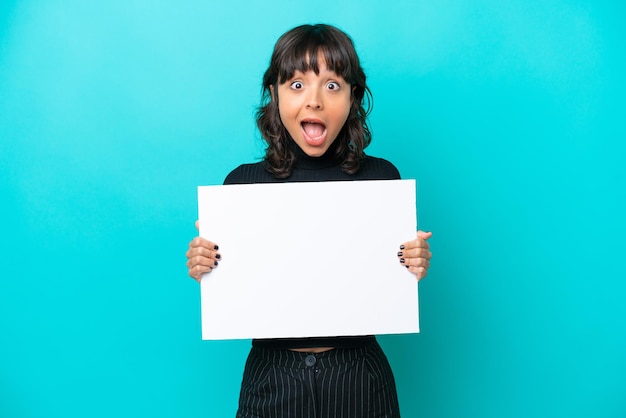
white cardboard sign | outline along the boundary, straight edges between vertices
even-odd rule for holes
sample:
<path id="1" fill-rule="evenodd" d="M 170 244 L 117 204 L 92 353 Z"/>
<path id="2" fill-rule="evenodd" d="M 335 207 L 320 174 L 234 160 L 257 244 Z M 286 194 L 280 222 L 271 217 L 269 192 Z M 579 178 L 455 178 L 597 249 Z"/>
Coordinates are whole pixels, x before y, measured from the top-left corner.
<path id="1" fill-rule="evenodd" d="M 200 236 L 219 244 L 222 259 L 217 268 L 203 277 L 201 287 L 202 339 L 211 340 L 261 338 L 275 338 L 413 333 L 419 332 L 417 282 L 414 275 L 398 262 L 399 245 L 414 238 L 416 233 L 416 201 L 414 180 L 360 181 L 203 186 L 198 187 Z"/>

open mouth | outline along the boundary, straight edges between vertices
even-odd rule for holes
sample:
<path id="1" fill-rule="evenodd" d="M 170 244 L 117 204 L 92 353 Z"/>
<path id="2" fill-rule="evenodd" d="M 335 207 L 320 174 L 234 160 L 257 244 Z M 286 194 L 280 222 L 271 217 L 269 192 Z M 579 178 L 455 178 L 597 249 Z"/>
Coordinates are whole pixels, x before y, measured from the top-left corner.
<path id="1" fill-rule="evenodd" d="M 327 130 L 325 125 L 321 121 L 311 120 L 306 120 L 301 122 L 302 128 L 306 142 L 311 145 L 319 145 L 324 142 L 326 135 Z"/>

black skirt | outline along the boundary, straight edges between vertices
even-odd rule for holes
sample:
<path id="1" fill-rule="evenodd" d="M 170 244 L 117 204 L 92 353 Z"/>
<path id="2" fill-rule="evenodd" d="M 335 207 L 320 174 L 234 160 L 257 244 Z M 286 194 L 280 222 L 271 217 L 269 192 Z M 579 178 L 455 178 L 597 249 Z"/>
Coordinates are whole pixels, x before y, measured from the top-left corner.
<path id="1" fill-rule="evenodd" d="M 353 348 L 338 348 L 320 353 L 305 353 L 279 349 L 252 347 L 244 371 L 237 418 L 353 418 L 360 417 L 395 418 L 400 416 L 395 382 L 389 363 L 379 344 L 375 340 L 369 345 Z"/>

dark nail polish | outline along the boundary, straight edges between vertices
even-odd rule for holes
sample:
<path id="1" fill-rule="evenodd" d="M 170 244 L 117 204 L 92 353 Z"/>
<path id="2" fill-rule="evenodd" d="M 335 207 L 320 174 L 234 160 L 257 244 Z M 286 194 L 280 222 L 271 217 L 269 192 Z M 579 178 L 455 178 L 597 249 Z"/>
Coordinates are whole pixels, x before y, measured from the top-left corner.
<path id="1" fill-rule="evenodd" d="M 410 267 L 407 265 L 404 266 L 408 269 Z"/>
<path id="2" fill-rule="evenodd" d="M 403 258 L 401 258 L 400 261 L 400 263 L 404 264 L 405 263 L 405 259 Z"/>
<path id="3" fill-rule="evenodd" d="M 405 248 L 404 244 L 403 246 L 402 244 L 400 247 L 400 250 L 404 250 Z"/>
<path id="4" fill-rule="evenodd" d="M 399 257 L 403 256 L 403 252 L 401 251 L 397 253 L 398 258 Z"/>
<path id="5" fill-rule="evenodd" d="M 217 254 L 215 255 L 216 259 L 221 259 L 221 255 L 219 254 Z"/>
<path id="6" fill-rule="evenodd" d="M 214 263 L 215 266 L 218 266 L 218 262 L 216 260 Z"/>
<path id="7" fill-rule="evenodd" d="M 219 248 L 219 246 L 218 245 L 214 245 L 213 249 L 214 247 L 214 250 L 218 250 Z"/>

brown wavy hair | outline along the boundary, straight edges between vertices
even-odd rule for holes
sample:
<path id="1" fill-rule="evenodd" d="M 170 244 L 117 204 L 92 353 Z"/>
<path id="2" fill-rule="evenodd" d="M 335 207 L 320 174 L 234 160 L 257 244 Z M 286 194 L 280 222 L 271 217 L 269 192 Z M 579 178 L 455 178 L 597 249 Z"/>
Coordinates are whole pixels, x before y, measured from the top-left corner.
<path id="1" fill-rule="evenodd" d="M 296 71 L 306 72 L 311 70 L 319 74 L 319 56 L 323 57 L 324 63 L 328 69 L 338 74 L 351 85 L 353 99 L 349 115 L 335 142 L 328 152 L 335 152 L 334 157 L 341 162 L 341 169 L 348 174 L 355 174 L 359 169 L 361 160 L 364 156 L 364 149 L 371 143 L 371 133 L 367 124 L 367 117 L 371 111 L 373 101 L 371 93 L 366 84 L 366 76 L 362 68 L 352 40 L 347 34 L 333 26 L 322 24 L 298 26 L 288 31 L 279 38 L 274 48 L 269 67 L 263 77 L 261 104 L 257 112 L 257 125 L 263 138 L 267 143 L 264 160 L 266 169 L 277 178 L 285 178 L 291 175 L 295 157 L 288 144 L 291 139 L 287 130 L 280 119 L 277 94 L 272 97 L 271 88 L 276 92 L 278 85 L 288 81 Z"/>

